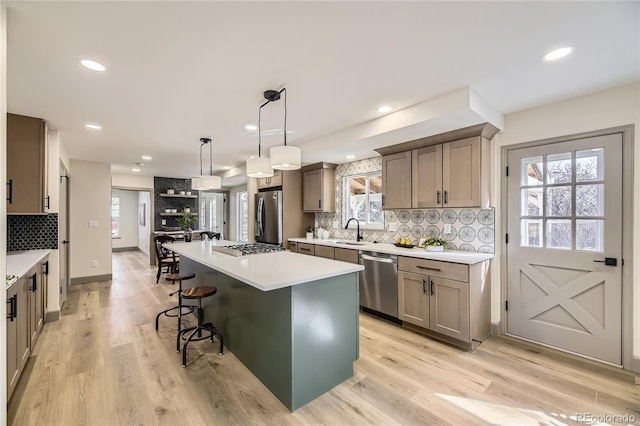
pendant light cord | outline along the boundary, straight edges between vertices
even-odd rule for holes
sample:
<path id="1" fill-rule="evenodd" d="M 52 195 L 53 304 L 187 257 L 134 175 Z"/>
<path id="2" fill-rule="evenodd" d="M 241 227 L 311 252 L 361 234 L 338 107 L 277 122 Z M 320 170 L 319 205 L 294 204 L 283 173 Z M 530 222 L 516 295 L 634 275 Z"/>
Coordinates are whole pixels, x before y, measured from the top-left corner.
<path id="1" fill-rule="evenodd" d="M 204 145 L 204 143 L 201 143 L 200 152 L 200 175 L 201 177 L 203 173 L 202 172 L 202 148 Z"/>
<path id="2" fill-rule="evenodd" d="M 259 133 L 259 159 L 261 156 L 261 113 L 262 105 L 259 109 L 258 129 Z"/>
<path id="3" fill-rule="evenodd" d="M 287 120 L 287 95 L 286 88 L 283 89 L 284 93 L 284 112 L 285 110 L 284 119 L 284 146 L 288 145 L 287 144 L 287 124 L 286 126 Z"/>
<path id="4" fill-rule="evenodd" d="M 209 144 L 210 158 L 210 176 L 213 176 L 212 159 L 212 140 L 211 140 L 207 143 Z"/>

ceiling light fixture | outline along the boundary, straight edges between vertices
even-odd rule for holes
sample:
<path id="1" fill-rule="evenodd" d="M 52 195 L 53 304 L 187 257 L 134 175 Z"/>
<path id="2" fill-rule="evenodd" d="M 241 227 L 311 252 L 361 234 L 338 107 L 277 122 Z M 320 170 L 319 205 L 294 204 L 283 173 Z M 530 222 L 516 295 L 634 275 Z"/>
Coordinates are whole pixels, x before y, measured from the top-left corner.
<path id="1" fill-rule="evenodd" d="M 355 159 L 355 155 L 347 155 L 346 154 L 345 159 Z"/>
<path id="2" fill-rule="evenodd" d="M 254 131 L 258 129 L 259 128 L 255 125 L 251 124 L 247 124 L 246 126 L 245 124 L 245 129 L 249 131 Z"/>
<path id="3" fill-rule="evenodd" d="M 285 87 L 279 91 L 273 90 L 268 90 L 264 92 L 264 96 L 267 101 L 259 108 L 261 108 L 271 102 L 279 100 L 282 92 L 284 92 L 284 128 L 283 132 L 284 136 L 284 144 L 281 146 L 272 147 L 270 150 L 271 168 L 278 170 L 295 170 L 301 168 L 301 149 L 294 146 L 287 146 L 287 92 Z"/>
<path id="4" fill-rule="evenodd" d="M 99 125 L 95 124 L 85 124 L 85 127 L 89 129 L 96 130 L 100 130 L 103 128 Z"/>
<path id="5" fill-rule="evenodd" d="M 142 170 L 139 168 L 132 168 L 132 172 L 139 172 Z"/>
<path id="6" fill-rule="evenodd" d="M 192 178 L 191 182 L 193 190 L 198 190 L 221 189 L 222 186 L 221 181 L 221 177 L 213 175 L 212 156 L 212 138 L 200 138 L 201 145 L 200 148 L 200 177 Z M 210 158 L 210 175 L 203 175 L 202 170 L 202 150 L 203 146 L 209 144 Z"/>
<path id="7" fill-rule="evenodd" d="M 142 155 L 141 158 L 146 161 L 151 161 L 152 159 L 152 157 L 147 155 Z"/>
<path id="8" fill-rule="evenodd" d="M 86 59 L 84 59 L 80 60 L 80 62 L 83 66 L 91 70 L 101 72 L 106 70 L 105 66 L 95 61 Z"/>
<path id="9" fill-rule="evenodd" d="M 258 157 L 253 156 L 246 160 L 246 168 L 247 176 L 250 177 L 260 178 L 271 177 L 275 174 L 271 167 L 270 158 L 261 156 L 261 108 L 269 102 L 259 106 L 258 128 Z"/>
<path id="10" fill-rule="evenodd" d="M 386 113 L 392 111 L 393 108 L 392 107 L 387 105 L 384 105 L 377 108 L 377 111 L 381 113 Z"/>
<path id="11" fill-rule="evenodd" d="M 548 62 L 554 61 L 562 58 L 568 55 L 573 52 L 574 48 L 573 46 L 566 46 L 551 51 L 544 55 L 543 59 Z"/>

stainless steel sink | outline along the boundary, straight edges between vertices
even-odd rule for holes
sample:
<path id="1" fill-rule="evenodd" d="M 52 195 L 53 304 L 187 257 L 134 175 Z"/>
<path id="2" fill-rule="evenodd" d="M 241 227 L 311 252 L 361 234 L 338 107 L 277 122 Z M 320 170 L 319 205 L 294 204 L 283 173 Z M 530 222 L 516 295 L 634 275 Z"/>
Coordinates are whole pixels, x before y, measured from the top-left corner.
<path id="1" fill-rule="evenodd" d="M 335 244 L 352 245 L 359 246 L 369 244 L 365 242 L 347 241 L 336 241 Z"/>

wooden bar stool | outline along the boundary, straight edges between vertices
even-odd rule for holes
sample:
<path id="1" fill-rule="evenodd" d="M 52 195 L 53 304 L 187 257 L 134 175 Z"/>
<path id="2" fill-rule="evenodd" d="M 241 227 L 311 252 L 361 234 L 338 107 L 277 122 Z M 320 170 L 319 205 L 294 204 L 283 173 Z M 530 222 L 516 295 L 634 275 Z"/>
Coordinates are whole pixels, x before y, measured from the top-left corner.
<path id="1" fill-rule="evenodd" d="M 195 278 L 195 274 L 187 274 L 181 275 L 177 273 L 167 275 L 165 279 L 172 281 L 173 285 L 177 280 L 179 283 L 179 289 L 169 294 L 170 297 L 178 293 L 178 305 L 167 309 L 161 312 L 156 316 L 155 325 L 156 333 L 159 328 L 159 319 L 162 314 L 168 317 L 178 317 L 178 335 L 180 335 L 181 329 L 181 320 L 183 315 L 193 313 L 196 307 L 189 305 L 185 305 L 182 303 L 183 295 L 182 282 L 191 279 Z"/>
<path id="2" fill-rule="evenodd" d="M 216 329 L 212 323 L 203 324 L 203 318 L 202 299 L 215 295 L 217 292 L 217 288 L 213 286 L 201 286 L 187 289 L 182 294 L 183 299 L 190 299 L 198 301 L 197 313 L 198 317 L 198 322 L 197 326 L 187 328 L 179 332 L 177 338 L 177 351 L 180 352 L 180 339 L 185 340 L 182 350 L 182 365 L 186 368 L 187 348 L 188 344 L 192 341 L 196 341 L 208 339 L 212 342 L 214 335 L 218 335 L 220 342 L 220 355 L 223 355 L 223 335 Z M 208 335 L 203 336 L 202 330 L 210 332 Z M 187 338 L 183 337 L 190 332 Z"/>

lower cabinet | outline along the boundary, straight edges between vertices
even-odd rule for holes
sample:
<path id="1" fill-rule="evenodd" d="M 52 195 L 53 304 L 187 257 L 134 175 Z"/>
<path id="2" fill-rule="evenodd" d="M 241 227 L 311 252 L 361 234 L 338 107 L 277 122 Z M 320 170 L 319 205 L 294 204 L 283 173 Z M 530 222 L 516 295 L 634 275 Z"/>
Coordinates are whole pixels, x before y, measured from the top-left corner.
<path id="1" fill-rule="evenodd" d="M 315 255 L 315 246 L 314 244 L 304 243 L 298 243 L 297 248 L 297 252 L 303 254 L 311 255 Z"/>
<path id="2" fill-rule="evenodd" d="M 341 248 L 337 247 L 336 246 L 334 254 L 334 259 L 346 262 L 358 264 L 359 263 L 358 254 L 359 254 L 358 250 Z"/>
<path id="3" fill-rule="evenodd" d="M 315 245 L 315 256 L 318 257 L 322 257 L 330 259 L 334 259 L 335 257 L 335 252 L 333 247 L 319 245 Z"/>
<path id="4" fill-rule="evenodd" d="M 289 242 L 289 250 L 294 253 L 297 253 L 298 251 L 298 243 L 296 242 Z"/>
<path id="5" fill-rule="evenodd" d="M 44 323 L 46 290 L 48 271 L 48 261 L 45 259 L 22 277 L 7 290 L 7 316 L 6 320 L 7 334 L 6 338 L 7 366 L 7 400 L 11 397 L 27 360 L 34 348 Z"/>
<path id="6" fill-rule="evenodd" d="M 422 331 L 429 335 L 469 349 L 472 349 L 490 334 L 490 295 L 488 269 L 488 261 L 471 265 L 467 265 L 423 259 L 399 257 L 398 289 L 399 297 L 399 319 L 405 323 L 419 327 L 418 331 Z"/>

